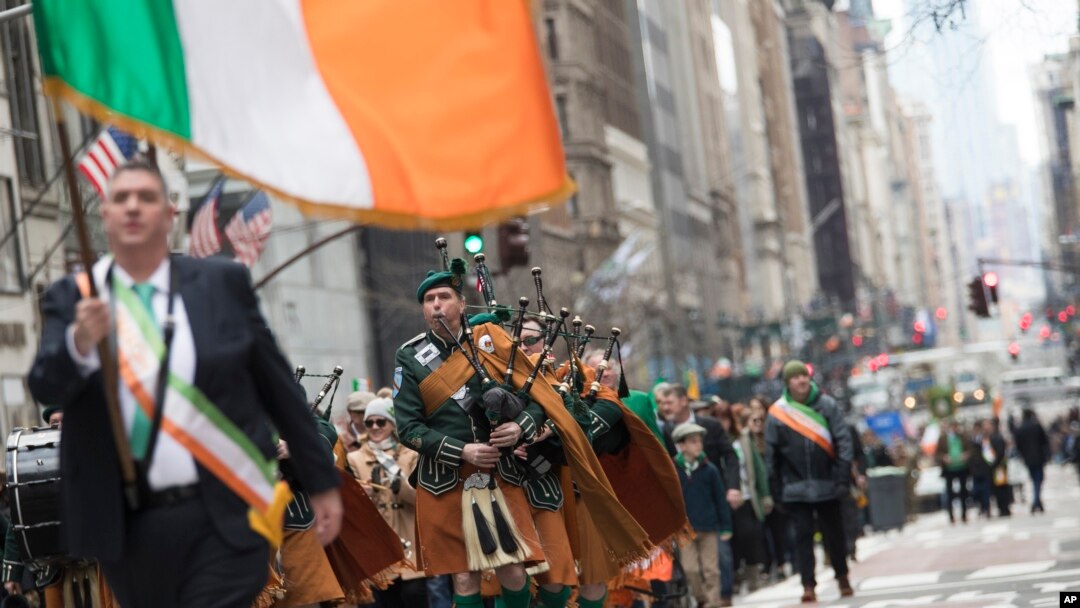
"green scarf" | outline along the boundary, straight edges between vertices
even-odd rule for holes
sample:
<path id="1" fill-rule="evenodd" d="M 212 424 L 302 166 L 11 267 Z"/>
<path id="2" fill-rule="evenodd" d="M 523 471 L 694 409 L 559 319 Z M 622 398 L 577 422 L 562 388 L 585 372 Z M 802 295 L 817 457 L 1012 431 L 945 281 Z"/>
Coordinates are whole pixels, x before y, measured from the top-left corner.
<path id="1" fill-rule="evenodd" d="M 789 402 L 801 405 L 808 406 L 816 401 L 820 396 L 821 392 L 818 386 L 813 382 L 810 383 L 810 391 L 806 403 L 800 403 L 793 398 L 786 387 L 784 388 L 783 395 Z"/>
<path id="2" fill-rule="evenodd" d="M 686 471 L 687 475 L 691 474 L 697 469 L 698 469 L 705 460 L 705 456 L 703 451 L 694 461 L 687 462 L 682 451 L 675 456 L 676 464 L 682 469 Z"/>

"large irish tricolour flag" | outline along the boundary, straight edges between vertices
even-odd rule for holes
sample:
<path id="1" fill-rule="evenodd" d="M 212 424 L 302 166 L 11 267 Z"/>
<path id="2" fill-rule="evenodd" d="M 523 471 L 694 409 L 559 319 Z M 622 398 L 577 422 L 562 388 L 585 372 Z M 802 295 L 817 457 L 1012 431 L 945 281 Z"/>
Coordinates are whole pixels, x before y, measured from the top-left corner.
<path id="1" fill-rule="evenodd" d="M 83 110 L 141 136 L 206 157 L 230 172 L 312 212 L 403 227 L 466 227 L 564 200 L 572 191 L 526 0 L 33 0 L 33 10 L 48 92 L 63 96 Z"/>

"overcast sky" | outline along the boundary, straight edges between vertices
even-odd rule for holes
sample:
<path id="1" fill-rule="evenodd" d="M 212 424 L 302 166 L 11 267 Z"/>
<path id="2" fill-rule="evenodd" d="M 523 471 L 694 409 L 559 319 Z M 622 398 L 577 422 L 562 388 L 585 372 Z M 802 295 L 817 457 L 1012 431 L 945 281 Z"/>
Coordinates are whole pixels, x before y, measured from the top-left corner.
<path id="1" fill-rule="evenodd" d="M 1018 131 L 1021 157 L 1030 165 L 1039 161 L 1040 155 L 1035 109 L 1028 67 L 1039 62 L 1045 54 L 1063 53 L 1068 50 L 1070 37 L 1076 35 L 1078 2 L 1074 0 L 970 0 L 979 3 L 987 53 L 983 60 L 989 61 L 995 82 L 998 112 L 1001 121 L 1015 125 Z M 879 17 L 893 20 L 893 29 L 889 39 L 889 48 L 898 48 L 908 28 L 905 23 L 904 0 L 874 0 L 875 11 Z M 919 0 L 928 5 L 932 0 Z"/>

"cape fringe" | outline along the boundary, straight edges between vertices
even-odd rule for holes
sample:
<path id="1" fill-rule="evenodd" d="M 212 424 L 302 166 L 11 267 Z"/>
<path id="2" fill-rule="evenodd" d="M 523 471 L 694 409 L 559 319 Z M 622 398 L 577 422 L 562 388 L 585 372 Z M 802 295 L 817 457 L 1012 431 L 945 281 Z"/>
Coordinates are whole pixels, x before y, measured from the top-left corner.
<path id="1" fill-rule="evenodd" d="M 360 224 L 370 223 L 394 229 L 433 230 L 449 231 L 475 228 L 488 224 L 547 210 L 566 202 L 577 190 L 575 182 L 567 175 L 555 190 L 525 201 L 454 216 L 438 217 L 426 217 L 404 213 L 383 211 L 375 208 L 362 209 L 336 204 L 311 201 L 282 191 L 271 185 L 256 179 L 228 165 L 181 136 L 150 125 L 139 120 L 116 112 L 100 102 L 74 89 L 59 77 L 45 77 L 42 84 L 44 94 L 66 101 L 81 112 L 102 123 L 114 125 L 135 136 L 215 165 L 227 176 L 245 181 L 278 199 L 293 204 L 306 216 L 346 220 Z"/>

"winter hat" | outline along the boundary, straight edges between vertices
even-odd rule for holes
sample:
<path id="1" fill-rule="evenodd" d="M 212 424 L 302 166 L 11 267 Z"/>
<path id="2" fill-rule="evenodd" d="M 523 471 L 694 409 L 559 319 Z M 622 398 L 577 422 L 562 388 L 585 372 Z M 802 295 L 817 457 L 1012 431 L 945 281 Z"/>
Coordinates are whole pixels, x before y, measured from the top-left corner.
<path id="1" fill-rule="evenodd" d="M 797 360 L 790 360 L 783 368 L 783 379 L 785 383 L 795 376 L 800 375 L 809 375 L 809 369 L 804 362 Z"/>
<path id="2" fill-rule="evenodd" d="M 393 403 L 392 399 L 386 398 L 376 398 L 367 404 L 364 416 L 365 421 L 374 416 L 380 416 L 388 419 L 394 421 L 395 417 Z"/>
<path id="3" fill-rule="evenodd" d="M 376 399 L 376 395 L 369 391 L 357 391 L 350 394 L 347 401 L 347 410 L 354 412 L 363 412 L 368 403 Z"/>

